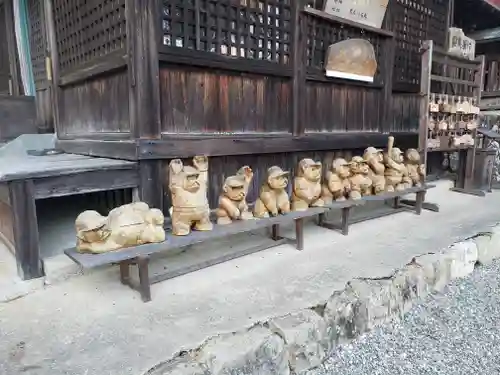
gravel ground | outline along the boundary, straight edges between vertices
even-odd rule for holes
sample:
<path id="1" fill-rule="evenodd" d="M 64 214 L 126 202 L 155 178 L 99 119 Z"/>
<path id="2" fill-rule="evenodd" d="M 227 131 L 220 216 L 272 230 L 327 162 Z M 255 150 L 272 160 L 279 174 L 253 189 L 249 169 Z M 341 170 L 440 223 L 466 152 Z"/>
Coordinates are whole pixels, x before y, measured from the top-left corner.
<path id="1" fill-rule="evenodd" d="M 441 294 L 433 295 L 414 307 L 401 322 L 376 329 L 355 341 L 350 345 L 341 347 L 322 367 L 308 373 L 308 375 L 322 375 L 339 374 L 343 375 L 412 374 L 437 374 L 450 375 L 473 374 L 500 374 L 500 261 L 489 266 L 478 268 L 469 278 L 455 281 Z"/>

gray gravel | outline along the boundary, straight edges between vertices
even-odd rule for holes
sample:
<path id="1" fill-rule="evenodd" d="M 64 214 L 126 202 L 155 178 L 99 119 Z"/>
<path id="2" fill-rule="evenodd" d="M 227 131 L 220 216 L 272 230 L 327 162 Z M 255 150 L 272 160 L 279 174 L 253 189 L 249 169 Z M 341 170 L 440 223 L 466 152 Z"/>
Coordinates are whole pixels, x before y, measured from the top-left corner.
<path id="1" fill-rule="evenodd" d="M 447 287 L 443 294 L 433 295 L 414 307 L 401 322 L 376 329 L 355 341 L 350 345 L 342 347 L 320 368 L 309 372 L 308 375 L 339 374 L 343 375 L 412 374 L 440 374 L 449 375 L 474 374 L 481 375 L 500 374 L 500 263 L 496 262 L 490 266 L 478 268 L 470 277 L 456 281 Z"/>

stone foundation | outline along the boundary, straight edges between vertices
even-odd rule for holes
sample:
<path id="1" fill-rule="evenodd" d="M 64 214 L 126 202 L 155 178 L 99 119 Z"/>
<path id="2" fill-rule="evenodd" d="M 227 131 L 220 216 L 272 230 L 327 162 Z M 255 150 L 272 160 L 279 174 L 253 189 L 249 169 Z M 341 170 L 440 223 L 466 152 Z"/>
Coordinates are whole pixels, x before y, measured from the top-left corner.
<path id="1" fill-rule="evenodd" d="M 491 232 L 481 233 L 474 237 L 454 244 L 439 253 L 426 254 L 415 258 L 406 266 L 385 278 L 373 279 L 356 279 L 349 282 L 343 290 L 335 292 L 325 304 L 315 306 L 283 316 L 273 318 L 265 322 L 260 322 L 249 328 L 236 332 L 216 336 L 208 339 L 198 348 L 181 352 L 173 358 L 149 370 L 145 375 L 221 375 L 225 374 L 252 375 L 277 375 L 300 374 L 321 364 L 338 345 L 345 344 L 377 326 L 402 317 L 412 306 L 414 302 L 425 297 L 430 293 L 442 291 L 449 282 L 455 279 L 465 277 L 472 273 L 476 264 L 487 264 L 500 256 L 500 226 L 497 225 Z"/>

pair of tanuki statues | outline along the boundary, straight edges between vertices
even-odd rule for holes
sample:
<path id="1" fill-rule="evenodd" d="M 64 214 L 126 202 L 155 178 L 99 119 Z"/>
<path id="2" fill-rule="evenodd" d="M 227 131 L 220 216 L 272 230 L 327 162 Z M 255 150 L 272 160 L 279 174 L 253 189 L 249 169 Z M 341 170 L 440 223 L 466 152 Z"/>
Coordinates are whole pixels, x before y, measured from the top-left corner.
<path id="1" fill-rule="evenodd" d="M 348 199 L 360 199 L 364 196 L 404 190 L 413 186 L 419 186 L 424 182 L 425 168 L 420 163 L 420 155 L 416 149 L 408 149 L 404 156 L 400 149 L 392 147 L 393 139 L 390 139 L 388 149 L 385 153 L 381 150 L 370 147 L 365 150 L 363 157 L 354 156 L 350 162 L 340 158 L 333 161 L 322 183 L 322 163 L 309 159 L 304 159 L 299 162 L 290 200 L 287 192 L 289 173 L 276 166 L 269 168 L 258 198 L 251 212 L 246 200 L 253 173 L 249 166 L 242 167 L 235 175 L 226 178 L 216 211 L 218 225 L 230 224 L 234 221 L 258 219 L 296 211 L 306 210 L 310 207 L 321 207 L 334 201 L 342 201 Z M 151 208 L 144 202 L 137 202 L 114 208 L 106 218 L 95 211 L 83 211 L 76 220 L 77 248 L 79 252 L 100 253 L 148 243 L 156 243 L 165 241 L 164 218 L 162 210 Z M 195 156 L 193 160 L 193 166 L 185 165 L 178 159 L 171 161 L 169 165 L 169 187 L 172 197 L 172 207 L 170 211 L 173 234 L 179 236 L 188 235 L 193 227 L 200 231 L 209 231 L 213 229 L 207 195 L 208 181 L 208 159 L 204 156 Z"/>

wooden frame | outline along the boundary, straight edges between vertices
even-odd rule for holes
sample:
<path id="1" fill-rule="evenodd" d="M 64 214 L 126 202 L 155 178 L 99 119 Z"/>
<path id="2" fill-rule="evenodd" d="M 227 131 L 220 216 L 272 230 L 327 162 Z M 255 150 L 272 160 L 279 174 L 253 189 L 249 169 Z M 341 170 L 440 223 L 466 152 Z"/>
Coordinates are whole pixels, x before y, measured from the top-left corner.
<path id="1" fill-rule="evenodd" d="M 138 187 L 139 182 L 137 170 L 130 169 L 91 171 L 65 175 L 42 177 L 33 176 L 18 180 L 13 180 L 5 183 L 8 190 L 8 196 L 0 196 L 2 203 L 10 208 L 14 244 L 13 244 L 19 275 L 23 280 L 27 280 L 44 276 L 44 270 L 39 247 L 37 214 L 36 209 L 37 201 L 48 198 L 89 193 L 94 192 Z"/>
<path id="2" fill-rule="evenodd" d="M 419 144 L 419 148 L 424 164 L 427 165 L 427 156 L 429 152 L 459 152 L 459 166 L 455 186 L 450 190 L 458 192 L 480 196 L 485 196 L 485 191 L 474 189 L 474 174 L 476 150 L 478 141 L 475 130 L 473 131 L 474 145 L 466 148 L 458 147 L 449 147 L 447 146 L 436 149 L 429 150 L 427 145 L 428 133 L 429 99 L 431 92 L 433 83 L 443 83 L 449 85 L 454 91 L 455 87 L 468 89 L 473 88 L 473 96 L 479 105 L 483 86 L 485 59 L 484 56 L 480 56 L 473 61 L 468 60 L 464 58 L 447 54 L 447 53 L 433 45 L 433 40 L 423 42 L 422 62 L 421 69 L 421 94 Z M 450 66 L 459 69 L 468 69 L 474 71 L 474 80 L 469 80 L 448 76 L 447 73 Z M 432 74 L 432 64 L 435 62 L 442 64 L 442 74 Z M 433 93 L 438 93 L 434 89 Z"/>

